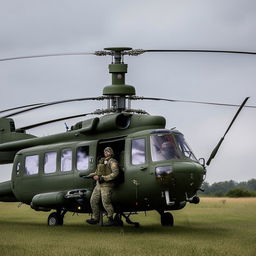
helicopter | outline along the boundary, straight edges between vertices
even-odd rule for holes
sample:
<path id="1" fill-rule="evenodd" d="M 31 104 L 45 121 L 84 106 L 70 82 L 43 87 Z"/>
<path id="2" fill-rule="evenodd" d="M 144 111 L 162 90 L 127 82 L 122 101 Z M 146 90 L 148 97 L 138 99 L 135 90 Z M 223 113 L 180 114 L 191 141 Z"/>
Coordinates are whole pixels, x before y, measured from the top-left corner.
<path id="1" fill-rule="evenodd" d="M 91 53 L 67 53 L 5 58 L 0 61 L 10 61 L 19 59 L 71 55 L 83 55 L 92 54 L 98 56 L 111 56 L 113 61 L 109 65 L 109 72 L 112 76 L 112 84 L 103 88 L 103 96 L 73 99 L 44 103 L 39 103 L 11 108 L 0 111 L 0 164 L 13 163 L 11 180 L 0 183 L 0 202 L 19 202 L 29 205 L 33 210 L 50 212 L 47 222 L 49 226 L 63 225 L 66 212 L 83 213 L 91 213 L 90 198 L 95 185 L 93 180 L 83 179 L 96 169 L 98 160 L 106 147 L 113 147 L 115 154 L 115 159 L 119 162 L 120 173 L 116 181 L 112 196 L 112 201 L 115 211 L 115 222 L 119 225 L 123 225 L 122 217 L 129 224 L 139 226 L 139 222 L 134 222 L 129 218 L 132 214 L 142 211 L 156 210 L 160 215 L 160 221 L 162 226 L 174 226 L 174 218 L 170 211 L 183 209 L 187 203 L 198 204 L 200 200 L 198 193 L 202 188 L 202 184 L 206 176 L 206 170 L 217 153 L 224 139 L 243 107 L 256 108 L 245 104 L 250 97 L 245 98 L 241 105 L 193 101 L 188 101 L 149 97 L 136 96 L 136 91 L 134 87 L 125 83 L 125 77 L 128 65 L 124 63 L 124 55 L 135 56 L 149 52 L 195 52 L 243 54 L 256 54 L 252 52 L 224 51 L 214 50 L 148 50 L 134 49 L 127 47 L 113 47 Z M 166 119 L 162 116 L 152 116 L 142 109 L 131 109 L 131 102 L 139 100 L 182 102 L 239 107 L 229 126 L 206 162 L 203 158 L 197 159 L 185 139 L 183 134 L 175 128 L 170 129 L 166 128 Z M 107 108 L 102 110 L 50 120 L 22 127 L 16 129 L 12 116 L 50 106 L 70 102 L 91 100 L 107 101 Z M 90 115 L 102 115 L 77 122 L 62 133 L 39 137 L 26 133 L 26 130 L 56 122 Z M 103 211 L 100 224 L 102 225 Z"/>

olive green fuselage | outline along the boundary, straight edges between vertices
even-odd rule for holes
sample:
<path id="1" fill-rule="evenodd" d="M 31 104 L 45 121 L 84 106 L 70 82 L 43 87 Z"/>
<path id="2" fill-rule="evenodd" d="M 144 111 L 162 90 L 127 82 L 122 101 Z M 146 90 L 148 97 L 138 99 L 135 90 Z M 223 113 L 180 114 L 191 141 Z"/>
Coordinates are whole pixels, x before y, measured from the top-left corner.
<path id="1" fill-rule="evenodd" d="M 13 199 L 30 205 L 35 210 L 65 209 L 77 212 L 91 212 L 90 205 L 90 196 L 95 185 L 93 179 L 85 179 L 81 177 L 95 171 L 98 157 L 102 155 L 104 147 L 109 146 L 114 147 L 115 157 L 119 161 L 120 174 L 113 191 L 112 199 L 116 212 L 130 212 L 155 209 L 160 211 L 167 210 L 174 210 L 183 208 L 188 200 L 196 195 L 202 184 L 205 170 L 196 160 L 182 154 L 176 141 L 177 156 L 173 159 L 159 160 L 152 159 L 152 136 L 170 136 L 175 142 L 175 136 L 182 136 L 179 132 L 165 129 L 165 118 L 157 116 L 131 115 L 115 114 L 77 124 L 72 130 L 65 133 L 41 138 L 34 138 L 16 142 L 11 142 L 5 145 L 8 150 L 17 150 L 13 165 L 12 180 L 2 188 L 2 195 L 0 183 L 0 200 L 7 201 L 7 199 L 3 200 L 4 193 Z M 56 166 L 52 172 L 46 173 L 45 158 L 50 152 L 56 159 Z M 79 156 L 78 152 L 81 148 L 86 150 L 88 159 L 84 168 L 78 167 Z M 138 149 L 134 148 L 135 142 L 143 142 L 142 162 L 136 162 L 135 155 Z M 28 160 L 37 158 L 38 167 L 36 173 L 28 174 Z M 70 152 L 69 158 L 70 170 L 63 170 L 63 153 L 66 149 Z M 80 196 L 69 196 L 80 192 L 84 194 Z M 141 158 L 140 152 L 136 157 Z M 164 171 L 158 172 L 159 168 Z"/>

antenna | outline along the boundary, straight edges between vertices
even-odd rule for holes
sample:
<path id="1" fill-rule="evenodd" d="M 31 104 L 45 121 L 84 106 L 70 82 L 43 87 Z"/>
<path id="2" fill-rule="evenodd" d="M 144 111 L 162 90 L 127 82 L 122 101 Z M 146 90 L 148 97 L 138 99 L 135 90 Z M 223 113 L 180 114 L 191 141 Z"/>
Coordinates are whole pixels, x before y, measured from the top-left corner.
<path id="1" fill-rule="evenodd" d="M 67 133 L 69 130 L 69 128 L 66 122 L 64 123 L 66 130 Z"/>

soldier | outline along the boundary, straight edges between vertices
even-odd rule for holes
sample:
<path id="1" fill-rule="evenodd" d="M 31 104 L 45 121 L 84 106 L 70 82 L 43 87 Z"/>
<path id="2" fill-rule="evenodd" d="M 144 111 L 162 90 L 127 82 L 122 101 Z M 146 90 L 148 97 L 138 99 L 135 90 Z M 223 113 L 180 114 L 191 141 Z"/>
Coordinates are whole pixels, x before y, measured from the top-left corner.
<path id="1" fill-rule="evenodd" d="M 96 185 L 93 191 L 90 201 L 91 206 L 93 215 L 93 218 L 86 221 L 90 224 L 95 224 L 99 223 L 100 213 L 100 201 L 102 201 L 103 206 L 107 213 L 108 221 L 104 226 L 111 226 L 115 224 L 113 218 L 114 210 L 111 201 L 111 195 L 114 184 L 114 179 L 118 176 L 119 172 L 118 162 L 113 158 L 114 153 L 111 147 L 104 148 L 104 156 L 106 157 L 100 159 L 95 172 L 88 175 L 87 178 L 92 178 L 96 181 Z"/>

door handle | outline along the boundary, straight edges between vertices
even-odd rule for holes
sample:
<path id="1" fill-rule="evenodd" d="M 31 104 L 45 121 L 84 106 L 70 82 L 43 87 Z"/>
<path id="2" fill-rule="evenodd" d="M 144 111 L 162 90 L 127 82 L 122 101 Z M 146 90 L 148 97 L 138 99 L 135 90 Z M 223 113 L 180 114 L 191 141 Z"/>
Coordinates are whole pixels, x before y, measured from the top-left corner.
<path id="1" fill-rule="evenodd" d="M 140 169 L 142 171 L 146 170 L 147 168 L 147 166 L 141 166 Z"/>

